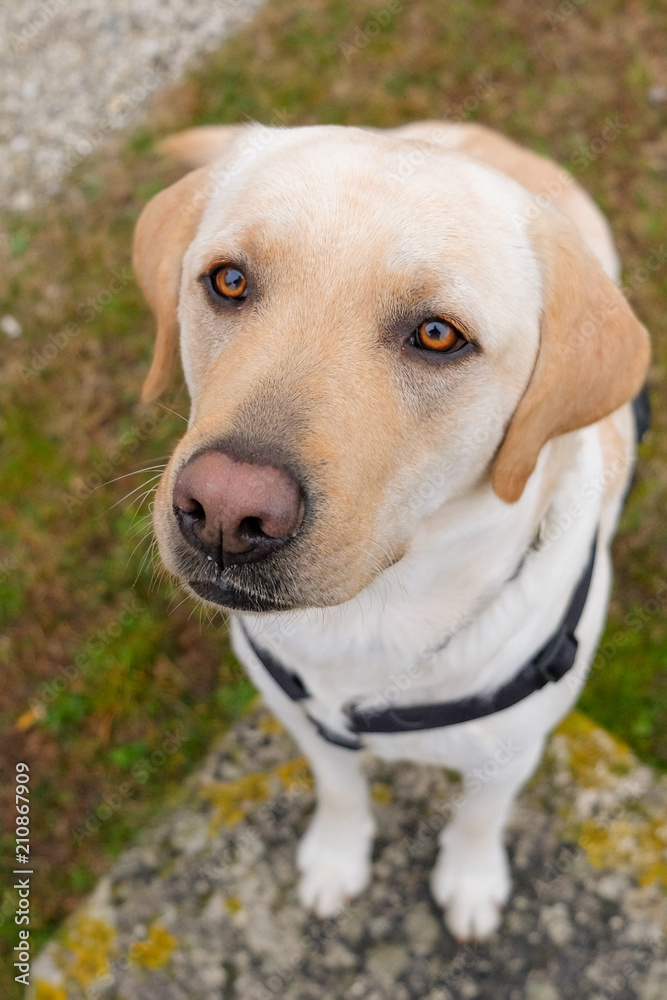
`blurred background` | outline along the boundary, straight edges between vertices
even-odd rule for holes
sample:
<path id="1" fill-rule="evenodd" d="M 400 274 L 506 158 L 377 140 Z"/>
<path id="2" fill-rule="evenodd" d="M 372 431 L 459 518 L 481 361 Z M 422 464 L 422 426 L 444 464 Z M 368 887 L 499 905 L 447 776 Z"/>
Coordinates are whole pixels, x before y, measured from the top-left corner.
<path id="1" fill-rule="evenodd" d="M 565 165 L 610 217 L 622 260 L 624 290 L 653 337 L 653 428 L 641 448 L 634 486 L 614 547 L 616 574 L 609 623 L 580 708 L 631 746 L 644 761 L 667 770 L 667 525 L 667 407 L 664 392 L 667 351 L 667 9 L 662 2 L 484 0 L 345 3 L 332 0 L 202 3 L 44 1 L 2 8 L 3 50 L 0 92 L 0 357 L 0 713 L 3 773 L 12 777 L 18 760 L 31 768 L 31 847 L 38 876 L 32 886 L 32 939 L 43 941 L 201 759 L 207 747 L 253 698 L 253 691 L 228 651 L 224 616 L 204 613 L 160 574 L 151 545 L 150 507 L 155 478 L 182 430 L 188 402 L 179 376 L 162 402 L 142 407 L 137 399 L 150 359 L 154 327 L 131 271 L 131 230 L 144 203 L 183 172 L 153 151 L 160 137 L 193 124 L 254 120 L 283 125 L 331 123 L 388 127 L 423 117 L 482 122 Z M 3 886 L 0 902 L 0 945 L 8 956 L 15 942 L 15 894 Z M 14 801 L 9 780 L 0 789 L 3 855 L 13 849 Z M 12 996 L 13 974 L 0 973 L 0 994 Z"/>

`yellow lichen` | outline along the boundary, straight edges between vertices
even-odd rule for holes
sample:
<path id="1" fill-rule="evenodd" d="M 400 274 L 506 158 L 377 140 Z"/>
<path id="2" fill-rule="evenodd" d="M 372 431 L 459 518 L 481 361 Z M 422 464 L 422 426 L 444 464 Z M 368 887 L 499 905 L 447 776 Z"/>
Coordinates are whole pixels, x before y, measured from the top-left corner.
<path id="1" fill-rule="evenodd" d="M 230 896 L 225 899 L 225 907 L 230 913 L 235 914 L 242 908 L 242 904 L 239 898 L 235 896 Z"/>
<path id="2" fill-rule="evenodd" d="M 209 799 L 216 809 L 210 823 L 214 827 L 220 824 L 232 826 L 244 819 L 252 807 L 259 802 L 264 801 L 268 798 L 270 792 L 269 775 L 263 772 L 251 774 L 232 782 L 210 784 L 202 789 L 202 796 Z"/>
<path id="3" fill-rule="evenodd" d="M 258 726 L 260 731 L 268 735 L 279 735 L 285 732 L 284 728 L 278 719 L 272 715 L 264 715 L 260 720 Z"/>
<path id="4" fill-rule="evenodd" d="M 371 792 L 371 797 L 374 802 L 383 805 L 387 805 L 391 803 L 393 799 L 393 794 L 389 785 L 383 782 L 376 782 L 372 785 Z"/>
<path id="5" fill-rule="evenodd" d="M 177 943 L 177 939 L 161 926 L 154 923 L 148 930 L 147 938 L 143 941 L 132 944 L 129 950 L 129 959 L 137 965 L 151 969 L 161 968 L 169 959 Z"/>
<path id="6" fill-rule="evenodd" d="M 79 985 L 86 986 L 106 974 L 109 970 L 108 959 L 114 950 L 116 934 L 114 928 L 103 920 L 89 916 L 83 912 L 66 925 L 62 943 L 72 954 L 66 965 L 66 971 Z"/>
<path id="7" fill-rule="evenodd" d="M 286 791 L 290 792 L 294 792 L 311 789 L 313 785 L 313 780 L 306 760 L 303 756 L 276 766 L 275 771 Z"/>
<path id="8" fill-rule="evenodd" d="M 584 715 L 576 711 L 569 714 L 558 728 L 557 733 L 566 737 L 570 770 L 574 779 L 580 787 L 595 788 L 603 787 L 614 782 L 618 775 L 627 775 L 636 765 L 636 759 L 627 745 L 598 726 Z"/>
<path id="9" fill-rule="evenodd" d="M 67 994 L 63 987 L 55 985 L 44 980 L 36 980 L 35 987 L 34 1000 L 67 1000 Z"/>
<path id="10" fill-rule="evenodd" d="M 582 824 L 578 841 L 594 868 L 611 868 L 625 871 L 635 876 L 642 886 L 656 881 L 667 888 L 667 853 L 663 842 L 657 831 L 657 824 L 639 815 L 633 815 L 632 821 L 626 818 L 613 820 L 604 826 L 591 819 Z"/>
<path id="11" fill-rule="evenodd" d="M 568 768 L 578 788 L 603 792 L 609 799 L 611 814 L 596 816 L 579 823 L 567 809 L 568 833 L 576 838 L 591 865 L 596 868 L 609 868 L 625 872 L 638 880 L 641 885 L 658 882 L 667 888 L 667 848 L 665 842 L 664 818 L 658 819 L 650 816 L 635 792 L 627 794 L 633 783 L 633 772 L 639 774 L 639 763 L 628 746 L 578 712 L 572 712 L 556 731 L 564 742 Z M 641 782 L 635 787 L 642 788 Z"/>

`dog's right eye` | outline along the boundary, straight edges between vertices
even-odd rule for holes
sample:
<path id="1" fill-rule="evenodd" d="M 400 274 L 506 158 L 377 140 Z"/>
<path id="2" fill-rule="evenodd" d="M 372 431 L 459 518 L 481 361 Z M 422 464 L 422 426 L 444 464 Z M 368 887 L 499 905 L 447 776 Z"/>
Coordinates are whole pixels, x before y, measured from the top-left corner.
<path id="1" fill-rule="evenodd" d="M 456 354 L 470 343 L 457 328 L 448 321 L 439 317 L 423 321 L 413 334 L 413 341 L 415 346 L 423 350 L 444 354 Z"/>
<path id="2" fill-rule="evenodd" d="M 211 282 L 211 286 L 214 292 L 221 297 L 227 299 L 240 300 L 245 298 L 247 294 L 247 280 L 243 272 L 234 266 L 229 264 L 225 264 L 215 269 L 209 276 Z"/>

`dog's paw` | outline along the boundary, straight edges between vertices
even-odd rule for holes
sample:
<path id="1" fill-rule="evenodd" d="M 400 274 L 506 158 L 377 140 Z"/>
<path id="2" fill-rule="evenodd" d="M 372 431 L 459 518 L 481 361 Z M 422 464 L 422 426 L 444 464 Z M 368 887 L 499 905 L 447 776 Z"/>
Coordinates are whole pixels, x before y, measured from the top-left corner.
<path id="1" fill-rule="evenodd" d="M 299 885 L 299 895 L 302 905 L 322 918 L 335 916 L 350 899 L 358 895 L 367 885 L 370 874 L 370 859 L 373 829 L 367 824 L 352 837 L 348 828 L 344 829 L 338 824 L 327 822 L 317 814 L 299 846 L 297 856 L 297 866 L 302 875 Z"/>
<path id="2" fill-rule="evenodd" d="M 440 854 L 431 879 L 432 893 L 436 901 L 445 911 L 445 922 L 452 935 L 460 942 L 472 940 L 479 941 L 489 937 L 499 925 L 503 908 L 510 894 L 511 884 L 505 851 L 501 847 L 463 856 L 459 852 L 443 849 Z"/>

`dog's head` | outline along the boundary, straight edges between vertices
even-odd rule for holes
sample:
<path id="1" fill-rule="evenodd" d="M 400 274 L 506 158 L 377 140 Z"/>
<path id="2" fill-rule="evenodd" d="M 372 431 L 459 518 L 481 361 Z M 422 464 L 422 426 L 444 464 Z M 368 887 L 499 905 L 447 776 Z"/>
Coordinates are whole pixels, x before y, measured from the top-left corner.
<path id="1" fill-rule="evenodd" d="M 323 127 L 282 130 L 249 125 L 186 133 L 176 144 L 212 164 L 195 170 L 151 200 L 138 222 L 134 262 L 141 286 L 158 320 L 158 339 L 143 398 L 152 399 L 166 386 L 180 331 L 181 356 L 192 403 L 190 424 L 162 477 L 155 500 L 155 527 L 164 564 L 199 596 L 225 607 L 261 611 L 333 605 L 350 599 L 405 553 L 418 523 L 446 500 L 489 482 L 502 502 L 516 502 L 547 440 L 599 420 L 639 390 L 649 358 L 647 334 L 564 215 L 537 203 L 514 181 L 469 159 L 422 142 L 358 129 Z"/>

